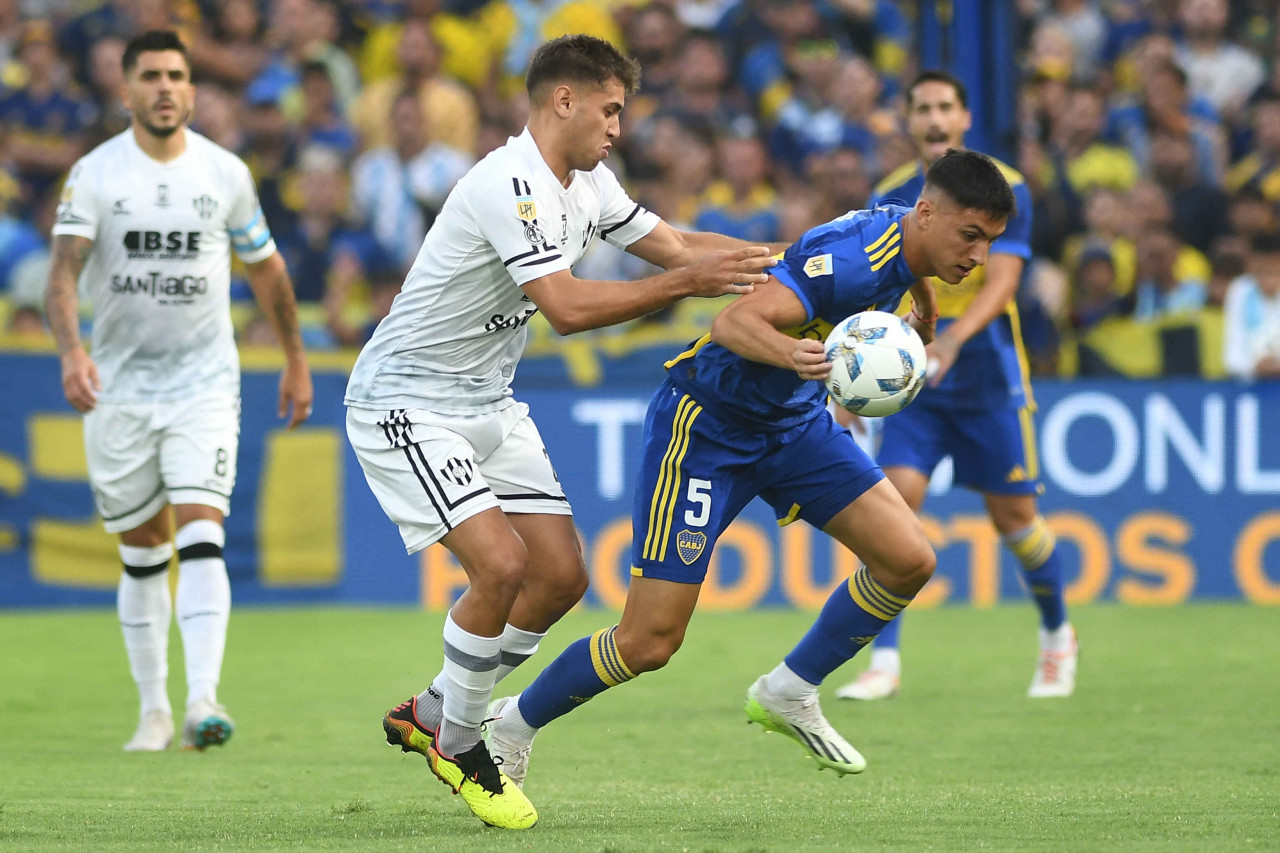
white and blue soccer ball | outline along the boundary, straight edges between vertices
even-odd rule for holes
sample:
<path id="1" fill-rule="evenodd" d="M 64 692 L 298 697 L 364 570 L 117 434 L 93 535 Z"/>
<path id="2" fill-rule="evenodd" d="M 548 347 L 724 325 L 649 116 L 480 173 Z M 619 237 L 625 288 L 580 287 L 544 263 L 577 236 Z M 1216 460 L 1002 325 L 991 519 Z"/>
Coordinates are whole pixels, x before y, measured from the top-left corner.
<path id="1" fill-rule="evenodd" d="M 825 383 L 833 400 L 848 411 L 864 417 L 883 417 L 900 411 L 913 400 L 923 385 L 927 368 L 925 347 L 917 332 L 903 319 L 893 314 L 879 311 L 867 311 L 850 316 L 835 326 L 825 341 L 825 355 L 833 367 Z"/>

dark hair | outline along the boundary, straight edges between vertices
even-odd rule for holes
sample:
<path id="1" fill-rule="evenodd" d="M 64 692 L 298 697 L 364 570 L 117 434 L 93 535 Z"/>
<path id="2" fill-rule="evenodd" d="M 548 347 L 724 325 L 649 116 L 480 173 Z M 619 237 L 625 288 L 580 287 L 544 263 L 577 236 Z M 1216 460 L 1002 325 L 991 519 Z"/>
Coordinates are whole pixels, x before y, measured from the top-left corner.
<path id="1" fill-rule="evenodd" d="M 180 53 L 189 69 L 190 63 L 186 46 L 175 32 L 170 30 L 152 30 L 137 35 L 126 44 L 122 59 L 123 72 L 128 75 L 136 66 L 139 55 L 145 52 L 176 51 Z"/>
<path id="2" fill-rule="evenodd" d="M 526 88 L 533 103 L 537 105 L 547 86 L 565 83 L 587 83 L 603 87 L 610 79 L 617 79 L 629 95 L 639 90 L 640 66 L 634 59 L 627 58 L 615 47 L 603 39 L 581 34 L 560 36 L 543 44 L 535 52 L 526 75 Z"/>
<path id="3" fill-rule="evenodd" d="M 1252 254 L 1264 254 L 1269 255 L 1280 254 L 1280 234 L 1272 232 L 1260 232 L 1254 234 L 1250 240 L 1250 249 Z"/>
<path id="4" fill-rule="evenodd" d="M 935 187 L 941 190 L 962 208 L 978 210 L 995 217 L 1007 218 L 1016 214 L 1016 204 L 1013 192 L 1000 169 L 990 157 L 975 151 L 949 148 L 944 155 L 931 165 L 926 175 L 924 189 Z"/>
<path id="5" fill-rule="evenodd" d="M 908 108 L 912 105 L 914 92 L 917 86 L 929 82 L 939 82 L 952 87 L 960 104 L 963 108 L 968 109 L 967 100 L 967 91 L 964 85 L 956 76 L 944 70 L 936 69 L 922 71 L 916 76 L 906 89 L 906 95 Z"/>

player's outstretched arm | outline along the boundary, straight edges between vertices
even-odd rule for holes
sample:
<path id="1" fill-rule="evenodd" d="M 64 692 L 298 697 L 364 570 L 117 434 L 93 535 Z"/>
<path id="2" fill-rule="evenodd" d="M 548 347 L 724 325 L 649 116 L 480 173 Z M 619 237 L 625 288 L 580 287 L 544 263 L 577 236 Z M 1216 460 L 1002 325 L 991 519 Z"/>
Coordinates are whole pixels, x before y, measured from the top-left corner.
<path id="1" fill-rule="evenodd" d="M 935 387 L 954 364 L 964 343 L 987 326 L 991 321 L 1005 311 L 1007 304 L 1016 295 L 1024 264 L 1023 259 L 1016 255 L 1002 253 L 989 255 L 985 266 L 986 280 L 964 313 L 959 317 L 928 345 L 930 367 L 928 383 Z"/>
<path id="2" fill-rule="evenodd" d="M 86 412 L 94 408 L 101 386 L 96 366 L 84 348 L 79 333 L 79 314 L 77 286 L 80 273 L 93 247 L 93 241 L 85 237 L 69 235 L 54 235 L 52 242 L 52 255 L 46 299 L 46 316 L 60 353 L 64 394 L 69 403 L 79 411 Z"/>
<path id="3" fill-rule="evenodd" d="M 713 252 L 748 248 L 755 245 L 742 240 L 713 232 L 685 232 L 674 228 L 664 221 L 660 221 L 651 232 L 628 246 L 626 251 L 664 269 L 674 269 L 695 263 Z M 786 250 L 788 243 L 774 243 L 764 245 L 770 254 L 777 254 Z"/>
<path id="4" fill-rule="evenodd" d="M 822 380 L 830 373 L 831 366 L 825 357 L 823 342 L 819 340 L 792 337 L 779 330 L 803 325 L 809 318 L 806 309 L 795 293 L 771 277 L 768 282 L 728 306 L 716 318 L 711 327 L 711 340 L 747 359 L 794 371 L 804 380 Z"/>
<path id="5" fill-rule="evenodd" d="M 304 422 L 311 413 L 313 400 L 313 389 L 306 356 L 301 337 L 293 288 L 283 259 L 278 251 L 262 261 L 247 265 L 248 279 L 257 301 L 271 325 L 284 352 L 286 362 L 280 385 L 278 416 L 289 417 L 288 429 L 292 429 Z"/>
<path id="6" fill-rule="evenodd" d="M 746 247 L 733 250 L 713 252 L 695 263 L 660 275 L 632 282 L 587 280 L 575 278 L 568 270 L 561 270 L 525 283 L 522 288 L 559 334 L 563 335 L 616 324 L 647 315 L 687 296 L 713 297 L 728 294 L 750 293 L 754 285 L 764 283 L 769 277 L 764 271 L 776 263 L 766 247 Z"/>

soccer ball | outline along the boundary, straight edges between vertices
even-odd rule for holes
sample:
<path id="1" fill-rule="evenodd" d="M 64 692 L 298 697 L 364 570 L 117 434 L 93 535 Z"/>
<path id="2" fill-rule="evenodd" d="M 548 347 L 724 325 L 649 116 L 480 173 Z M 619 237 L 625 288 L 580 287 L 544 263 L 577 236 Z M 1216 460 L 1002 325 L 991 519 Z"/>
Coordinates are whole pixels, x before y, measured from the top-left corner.
<path id="1" fill-rule="evenodd" d="M 926 354 L 924 345 L 916 331 L 903 319 L 893 314 L 879 311 L 866 311 L 851 316 L 836 325 L 825 341 L 825 355 L 833 366 L 825 383 L 832 398 L 846 410 L 864 417 L 881 417 L 898 412 L 912 401 L 923 385 L 926 373 Z"/>

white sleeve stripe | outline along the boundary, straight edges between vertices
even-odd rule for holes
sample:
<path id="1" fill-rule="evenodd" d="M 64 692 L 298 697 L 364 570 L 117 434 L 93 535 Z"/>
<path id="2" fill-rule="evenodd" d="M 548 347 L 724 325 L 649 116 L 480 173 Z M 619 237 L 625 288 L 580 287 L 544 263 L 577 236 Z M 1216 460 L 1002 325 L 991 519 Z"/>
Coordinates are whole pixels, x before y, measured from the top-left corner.
<path id="1" fill-rule="evenodd" d="M 253 222 L 252 230 L 246 229 L 248 233 L 232 237 L 232 243 L 239 251 L 259 249 L 271 240 L 271 233 L 260 217 Z"/>

